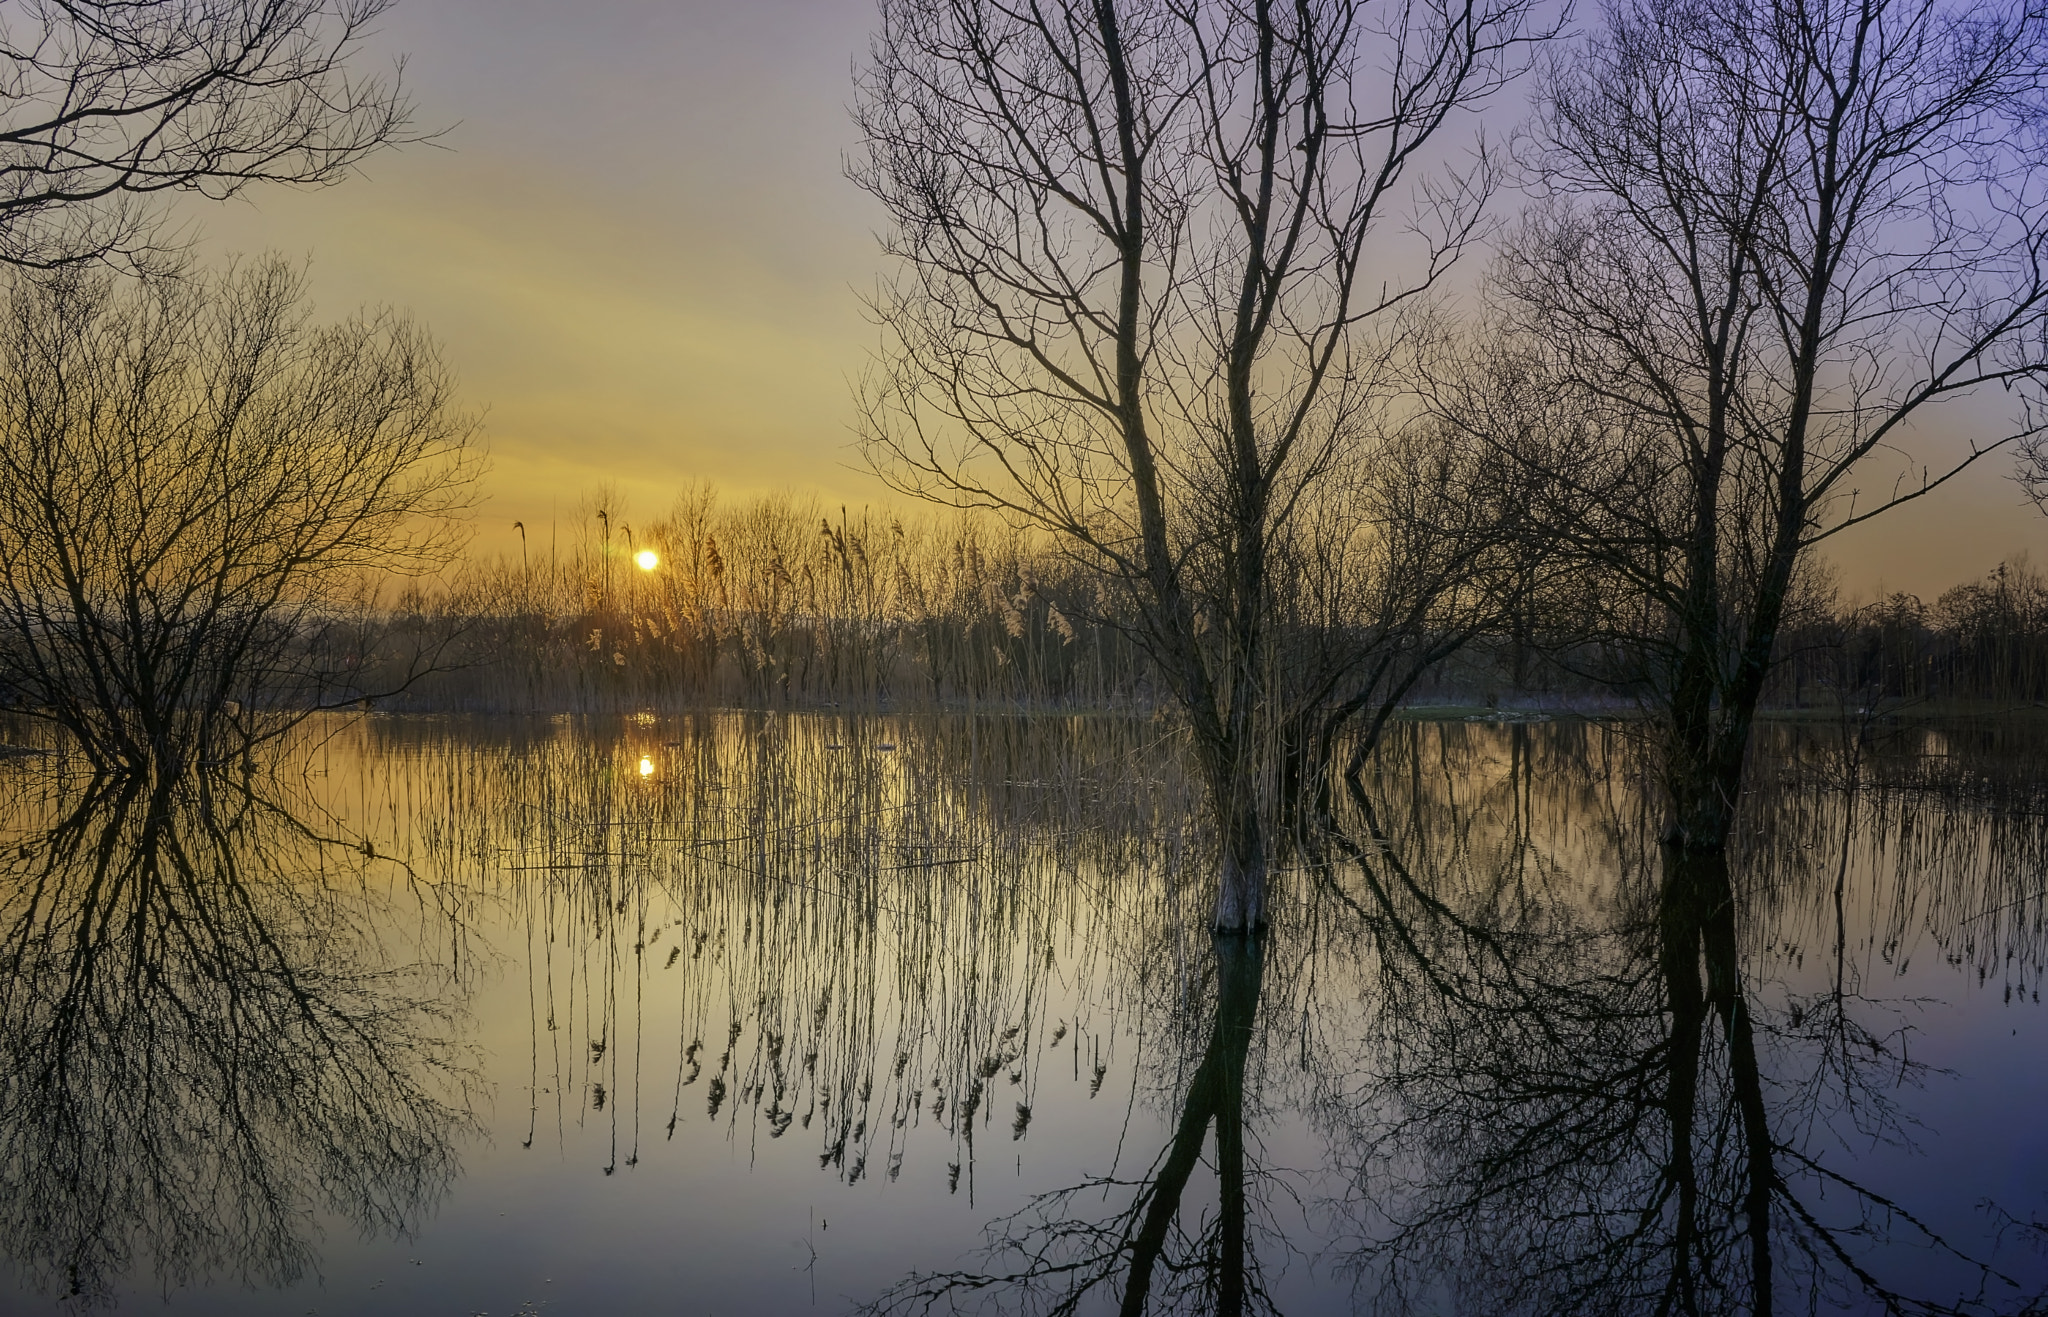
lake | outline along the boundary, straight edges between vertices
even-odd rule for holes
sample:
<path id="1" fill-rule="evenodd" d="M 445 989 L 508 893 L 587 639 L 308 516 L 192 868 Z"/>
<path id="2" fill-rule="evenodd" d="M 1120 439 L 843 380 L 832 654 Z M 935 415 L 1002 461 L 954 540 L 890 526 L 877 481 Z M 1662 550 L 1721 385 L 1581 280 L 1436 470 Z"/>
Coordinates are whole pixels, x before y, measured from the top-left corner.
<path id="1" fill-rule="evenodd" d="M 1725 861 L 1681 861 L 1660 850 L 1639 722 L 1422 720 L 1397 724 L 1369 774 L 1281 858 L 1264 938 L 1214 939 L 1197 797 L 1172 724 L 1142 717 L 721 714 L 523 720 L 379 716 L 314 723 L 280 762 L 225 782 L 99 784 L 58 755 L 0 760 L 7 805 L 0 898 L 0 1311 L 467 1314 L 1164 1311 L 1321 1313 L 2040 1312 L 2048 1291 L 2048 1064 L 2039 989 L 2048 946 L 2048 722 L 1819 719 L 1763 727 L 1737 843 Z"/>

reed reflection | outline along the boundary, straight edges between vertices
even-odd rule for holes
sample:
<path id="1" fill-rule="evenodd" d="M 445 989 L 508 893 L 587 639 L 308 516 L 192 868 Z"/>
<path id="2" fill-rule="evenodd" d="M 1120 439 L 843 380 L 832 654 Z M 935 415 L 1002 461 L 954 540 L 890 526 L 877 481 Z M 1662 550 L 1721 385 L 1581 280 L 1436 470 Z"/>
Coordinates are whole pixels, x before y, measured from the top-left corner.
<path id="1" fill-rule="evenodd" d="M 560 1144 L 573 1124 L 606 1129 L 606 1174 L 636 1164 L 649 1142 L 671 1143 L 685 1126 L 710 1124 L 753 1150 L 808 1141 L 822 1170 L 848 1182 L 912 1174 L 973 1202 L 978 1156 L 992 1145 L 1007 1157 L 1028 1141 L 1043 1085 L 1062 1073 L 1095 1097 L 1113 1066 L 1130 1066 L 1128 1031 L 1144 1005 L 1120 966 L 1150 958 L 1199 977 L 1207 937 L 1180 936 L 1203 892 L 1169 882 L 1169 858 L 1198 841 L 1175 825 L 1183 783 L 1162 732 L 1145 721 L 1048 718 L 869 719 L 735 715 L 548 733 L 513 750 L 444 746 L 423 796 L 427 814 L 468 821 L 462 830 L 413 829 L 501 869 L 526 948 L 532 1139 Z"/>
<path id="2" fill-rule="evenodd" d="M 464 841 L 500 858 L 530 946 L 532 1137 L 560 1143 L 572 1122 L 608 1128 L 606 1175 L 635 1166 L 646 1151 L 706 1123 L 757 1156 L 788 1143 L 808 1144 L 818 1172 L 846 1182 L 905 1179 L 975 1206 L 977 1162 L 1029 1152 L 1043 1100 L 1081 1106 L 1112 1132 L 1135 1098 L 1104 1087 L 1110 1073 L 1167 1094 L 1169 1137 L 1144 1177 L 1108 1175 L 1052 1194 L 994 1227 L 1001 1251 L 1058 1254 L 1058 1264 L 1029 1264 L 1006 1288 L 1059 1305 L 1101 1291 L 1131 1311 L 1267 1309 L 1256 1250 L 1262 1170 L 1247 1152 L 1246 1086 L 1266 965 L 1264 941 L 1204 932 L 1208 892 L 1191 857 L 1201 838 L 1180 828 L 1188 795 L 1170 734 L 1143 719 L 857 719 L 725 716 L 665 725 L 627 721 L 609 735 L 545 737 L 513 754 L 449 759 L 446 790 L 497 807 L 461 811 L 488 824 Z M 891 1310 L 993 1283 L 967 1274 L 917 1277 L 879 1303 Z M 1115 1206 L 1103 1218 L 1067 1219 L 1086 1191 L 1107 1192 Z"/>
<path id="3" fill-rule="evenodd" d="M 18 779 L 16 830 L 0 868 L 0 1246 L 31 1289 L 89 1304 L 111 1301 L 127 1282 L 170 1289 L 217 1279 L 283 1286 L 314 1270 L 319 1219 L 375 1235 L 409 1231 L 430 1214 L 458 1172 L 456 1138 L 471 1127 L 472 1070 L 458 1041 L 460 985 L 375 928 L 389 903 L 373 845 L 322 828 L 244 781 L 129 777 L 96 780 L 77 792 L 49 777 Z"/>
<path id="4" fill-rule="evenodd" d="M 1256 1039 L 1266 963 L 1266 938 L 1254 934 L 1213 934 L 1213 980 L 1204 995 L 1214 1000 L 1201 1048 L 1184 1083 L 1176 1086 L 1170 1139 L 1140 1179 L 1097 1177 L 1036 1197 L 1026 1210 L 990 1223 L 979 1269 L 913 1274 L 861 1310 L 870 1314 L 957 1310 L 980 1302 L 997 1311 L 1056 1314 L 1113 1310 L 1131 1317 L 1149 1313 L 1200 1312 L 1235 1317 L 1248 1312 L 1277 1312 L 1255 1244 L 1287 1248 L 1267 1230 L 1262 1200 L 1269 1176 L 1248 1149 L 1247 1074 Z"/>

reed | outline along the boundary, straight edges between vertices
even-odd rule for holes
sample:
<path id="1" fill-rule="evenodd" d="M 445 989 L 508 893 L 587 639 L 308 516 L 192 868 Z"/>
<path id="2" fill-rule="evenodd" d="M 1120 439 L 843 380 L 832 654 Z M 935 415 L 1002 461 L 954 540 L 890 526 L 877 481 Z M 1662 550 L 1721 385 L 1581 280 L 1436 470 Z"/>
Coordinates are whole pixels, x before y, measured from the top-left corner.
<path id="1" fill-rule="evenodd" d="M 368 590 L 324 613 L 306 640 L 329 679 L 328 695 L 404 689 L 382 707 L 490 712 L 662 712 L 727 707 L 888 711 L 1000 709 L 1146 709 L 1167 705 L 1166 684 L 1131 638 L 1138 620 L 1115 590 L 1048 545 L 985 514 L 840 508 L 799 494 L 731 501 L 702 485 L 687 488 L 663 515 L 641 520 L 603 489 L 558 526 L 524 527 L 518 555 L 470 556 L 435 581 Z M 1337 649 L 1378 646 L 1395 657 L 1379 695 L 1410 706 L 1627 707 L 1651 687 L 1644 656 L 1608 641 L 1569 593 L 1533 591 L 1475 568 L 1451 612 L 1374 599 L 1366 583 L 1414 554 L 1391 521 L 1388 535 L 1362 535 L 1340 562 L 1293 564 L 1264 678 L 1277 689 L 1305 680 Z M 1845 605 L 1824 570 L 1805 583 L 1779 648 L 1765 703 L 1776 710 L 1827 710 L 1844 703 L 2007 709 L 2048 703 L 2048 579 L 2021 559 L 1926 603 L 1908 594 Z M 657 558 L 650 572 L 633 561 L 645 549 Z"/>

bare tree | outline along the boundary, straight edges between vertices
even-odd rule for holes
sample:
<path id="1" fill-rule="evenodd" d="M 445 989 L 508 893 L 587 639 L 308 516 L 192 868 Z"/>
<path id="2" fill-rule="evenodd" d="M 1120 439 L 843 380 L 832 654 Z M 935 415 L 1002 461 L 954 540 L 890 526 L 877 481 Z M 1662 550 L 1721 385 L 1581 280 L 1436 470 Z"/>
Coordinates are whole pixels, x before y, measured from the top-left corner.
<path id="1" fill-rule="evenodd" d="M 461 543 L 461 522 L 480 463 L 471 419 L 451 408 L 452 381 L 432 341 L 412 323 L 385 311 L 318 328 L 307 321 L 300 273 L 274 258 L 214 276 L 153 274 L 129 283 L 83 267 L 14 277 L 0 325 L 0 692 L 69 731 L 95 766 L 166 771 L 238 753 L 280 725 L 255 718 L 261 706 L 289 699 L 299 711 L 316 706 L 329 681 L 306 634 L 334 619 L 334 606 L 369 573 L 419 573 L 443 563 Z"/>
<path id="2" fill-rule="evenodd" d="M 1628 0 L 1611 8 L 1604 30 L 1547 74 L 1527 161 L 1540 200 L 1506 245 L 1496 284 L 1505 332 L 1443 372 L 1439 409 L 1534 476 L 1530 525 L 1580 568 L 1595 632 L 1633 648 L 1666 726 L 1667 838 L 1689 851 L 1717 852 L 1728 837 L 1752 723 L 1780 631 L 1799 604 L 1803 565 L 1814 545 L 1932 491 L 1990 452 L 2041 433 L 2040 385 L 2048 375 L 2048 181 L 2040 139 L 2048 13 L 2030 3 L 1869 0 L 1742 0 L 1675 4 Z M 1949 404 L 2001 390 L 2020 401 L 2012 425 L 1986 433 Z M 1965 436 L 1964 447 L 1946 452 L 1928 438 L 1944 422 Z"/>
<path id="3" fill-rule="evenodd" d="M 44 267 L 100 256 L 144 257 L 159 245 L 150 194 L 179 189 L 225 199 L 252 182 L 331 183 L 370 152 L 403 139 L 411 112 L 396 83 L 350 76 L 345 65 L 391 0 L 22 0 L 0 13 L 0 263 Z"/>
<path id="4" fill-rule="evenodd" d="M 1117 604 L 1189 719 L 1222 849 L 1215 925 L 1230 930 L 1262 926 L 1270 822 L 1262 817 L 1278 723 L 1269 632 L 1275 548 L 1303 529 L 1295 514 L 1329 473 L 1358 460 L 1385 396 L 1397 337 L 1374 329 L 1430 287 L 1478 233 L 1488 170 L 1422 187 L 1413 246 L 1386 242 L 1384 220 L 1409 199 L 1408 175 L 1451 115 L 1502 85 L 1533 32 L 1527 0 L 1429 0 L 1383 7 L 1362 1 L 1069 0 L 1024 6 L 994 0 L 882 0 L 880 32 L 857 85 L 865 148 L 851 175 L 886 208 L 903 273 L 873 303 L 887 343 L 864 402 L 868 460 L 901 490 L 957 505 L 996 509 L 1053 537 L 1125 596 Z"/>
<path id="5" fill-rule="evenodd" d="M 1274 546 L 1269 574 L 1274 600 L 1268 631 L 1272 660 L 1268 686 L 1278 713 L 1280 816 L 1300 833 L 1329 825 L 1333 780 L 1360 772 L 1393 716 L 1419 681 L 1481 634 L 1509 628 L 1531 585 L 1547 572 L 1518 524 L 1525 501 L 1512 469 L 1453 429 L 1424 419 L 1401 425 L 1373 444 L 1369 459 L 1330 473 L 1293 508 L 1289 533 Z M 1340 771 L 1338 749 L 1348 750 Z"/>

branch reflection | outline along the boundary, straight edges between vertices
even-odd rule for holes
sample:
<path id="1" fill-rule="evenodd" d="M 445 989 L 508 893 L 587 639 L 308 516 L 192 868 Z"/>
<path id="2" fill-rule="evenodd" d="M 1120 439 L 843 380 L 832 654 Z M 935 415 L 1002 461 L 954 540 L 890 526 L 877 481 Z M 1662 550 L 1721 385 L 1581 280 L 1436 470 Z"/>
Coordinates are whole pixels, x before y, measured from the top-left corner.
<path id="1" fill-rule="evenodd" d="M 1394 842 L 1379 827 L 1373 801 L 1354 783 L 1353 840 L 1337 835 L 1364 892 L 1343 898 L 1372 929 L 1382 966 L 1378 1073 L 1366 1093 L 1345 1093 L 1335 1123 L 1348 1125 L 1360 1246 L 1353 1262 L 1363 1293 L 1378 1310 L 1513 1313 L 1758 1313 L 1841 1308 L 1915 1314 L 2038 1311 L 2040 1296 L 2002 1268 L 1990 1245 L 1958 1247 L 1912 1207 L 1859 1178 L 1858 1150 L 1910 1143 L 1914 1128 L 1898 1097 L 1919 1077 L 1895 1009 L 1859 997 L 1843 967 L 1848 941 L 1839 863 L 1803 885 L 1789 882 L 1784 853 L 1756 850 L 1737 859 L 1753 872 L 1746 882 L 1727 856 L 1630 851 L 1627 839 L 1654 835 L 1623 816 L 1608 819 L 1620 877 L 1590 900 L 1524 886 L 1506 867 L 1531 844 L 1513 818 L 1497 869 L 1433 863 L 1430 853 L 1461 833 L 1433 819 Z M 1834 909 L 1833 961 L 1806 992 L 1758 973 L 1812 897 Z M 1836 832 L 1827 853 L 1851 845 L 1851 796 L 1802 795 L 1807 827 Z"/>
<path id="2" fill-rule="evenodd" d="M 1126 1317 L 1149 1313 L 1202 1312 L 1234 1317 L 1249 1312 L 1276 1312 L 1252 1244 L 1261 1169 L 1247 1160 L 1245 1083 L 1265 974 L 1266 946 L 1262 936 L 1214 935 L 1214 1007 L 1201 1056 L 1179 1096 L 1172 1137 L 1143 1179 L 1133 1182 L 1103 1177 L 1038 1197 L 1024 1212 L 991 1223 L 985 1270 L 914 1274 L 862 1311 L 874 1313 L 920 1312 L 981 1297 L 1005 1311 L 1064 1314 L 1112 1305 Z M 1190 1198 L 1213 1128 L 1215 1212 L 1192 1210 Z M 1087 1202 L 1098 1198 L 1120 1204 L 1108 1213 L 1090 1213 Z"/>
<path id="3" fill-rule="evenodd" d="M 370 921 L 384 907 L 373 846 L 321 832 L 240 781 L 99 779 L 71 799 L 49 782 L 36 831 L 14 837 L 0 868 L 0 1244 L 31 1287 L 91 1304 L 109 1301 L 128 1280 L 171 1288 L 223 1277 L 276 1286 L 311 1271 L 321 1216 L 368 1234 L 406 1232 L 432 1211 L 458 1171 L 454 1138 L 472 1126 L 470 1065 L 457 1041 L 457 1003 L 450 975 L 379 941 Z"/>
<path id="4" fill-rule="evenodd" d="M 958 1270 L 916 1272 L 879 1295 L 872 1312 L 1296 1311 L 1294 1296 L 1346 1272 L 1369 1309 L 1423 1313 L 2007 1312 L 2034 1302 L 2041 1267 L 1996 1249 L 1996 1218 L 1963 1223 L 1890 1153 L 1919 1137 L 1911 1000 L 1885 1001 L 1875 980 L 1931 941 L 1964 978 L 2032 998 L 2044 946 L 2038 874 L 2048 826 L 2023 826 L 1985 776 L 1987 757 L 1934 761 L 1921 743 L 1818 745 L 1826 729 L 1788 730 L 1730 857 L 1665 855 L 1627 727 L 1434 725 L 1401 732 L 1282 877 L 1265 939 L 1210 941 L 1178 875 L 1203 841 L 1185 830 L 1171 740 L 1145 724 L 1046 720 L 764 718 L 737 714 L 666 726 L 634 719 L 613 739 L 554 729 L 513 753 L 462 744 L 437 752 L 423 790 L 435 846 L 498 865 L 527 950 L 529 1131 L 617 1174 L 700 1131 L 762 1160 L 779 1155 L 850 1187 L 871 1177 L 973 1209 L 1060 1184 L 989 1226 L 986 1251 Z M 1143 1108 L 1112 1156 L 1074 1143 Z"/>

